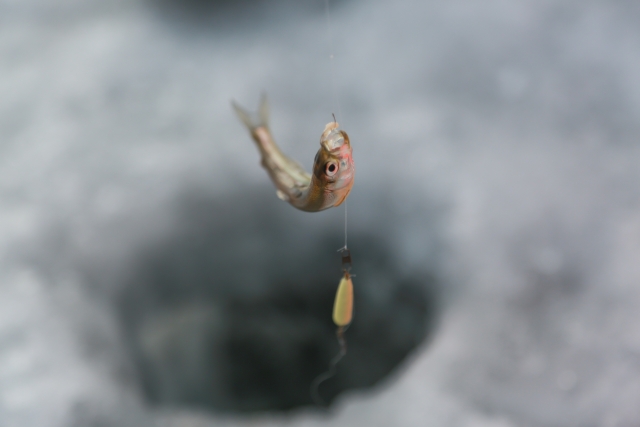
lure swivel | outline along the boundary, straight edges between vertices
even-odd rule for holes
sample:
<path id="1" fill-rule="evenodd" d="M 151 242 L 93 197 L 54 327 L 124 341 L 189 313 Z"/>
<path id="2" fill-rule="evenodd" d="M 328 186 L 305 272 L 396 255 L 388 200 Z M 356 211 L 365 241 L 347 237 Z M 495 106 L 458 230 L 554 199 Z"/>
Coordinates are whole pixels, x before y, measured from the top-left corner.
<path id="1" fill-rule="evenodd" d="M 352 267 L 352 261 L 350 253 L 350 250 L 345 247 L 340 250 L 341 251 L 342 263 L 342 268 L 343 272 L 350 272 L 350 271 Z"/>

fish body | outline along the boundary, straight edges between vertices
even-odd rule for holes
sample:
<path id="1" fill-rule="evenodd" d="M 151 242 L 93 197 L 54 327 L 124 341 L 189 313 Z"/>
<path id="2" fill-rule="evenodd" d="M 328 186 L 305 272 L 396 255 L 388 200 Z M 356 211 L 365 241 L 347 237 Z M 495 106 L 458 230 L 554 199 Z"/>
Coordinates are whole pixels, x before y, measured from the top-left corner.
<path id="1" fill-rule="evenodd" d="M 278 197 L 298 209 L 309 212 L 316 212 L 340 205 L 346 200 L 353 185 L 355 173 L 355 166 L 352 155 L 352 150 L 347 133 L 338 129 L 339 125 L 335 121 L 327 124 L 320 138 L 320 148 L 315 157 L 312 174 L 308 173 L 300 164 L 283 154 L 274 140 L 268 126 L 268 108 L 266 97 L 263 96 L 256 121 L 250 114 L 233 102 L 233 107 L 240 118 L 249 130 L 261 154 L 261 163 L 269 175 L 276 187 Z"/>

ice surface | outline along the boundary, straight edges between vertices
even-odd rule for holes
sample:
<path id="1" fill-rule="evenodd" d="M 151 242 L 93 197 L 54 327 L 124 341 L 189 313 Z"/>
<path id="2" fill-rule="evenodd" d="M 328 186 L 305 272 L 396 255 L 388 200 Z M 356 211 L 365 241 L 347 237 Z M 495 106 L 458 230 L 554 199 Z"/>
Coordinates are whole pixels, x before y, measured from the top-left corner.
<path id="1" fill-rule="evenodd" d="M 640 424 L 640 145 L 640 8 L 633 2 L 589 1 L 331 1 L 329 26 L 322 2 L 185 2 L 158 1 L 0 0 L 0 425 L 5 426 L 374 426 L 632 426 Z M 167 313 L 130 281 L 155 262 L 166 262 L 170 271 L 190 271 L 191 258 L 161 249 L 174 240 L 189 250 L 193 224 L 224 224 L 231 218 L 253 218 L 265 210 L 272 216 L 254 226 L 273 234 L 223 233 L 216 250 L 230 247 L 229 263 L 248 286 L 236 291 L 260 300 L 272 290 L 261 272 L 273 270 L 278 248 L 297 248 L 295 272 L 317 269 L 317 244 L 301 245 L 297 238 L 339 247 L 342 211 L 299 217 L 275 197 L 249 137 L 233 115 L 229 100 L 255 105 L 262 90 L 269 92 L 273 133 L 284 149 L 309 169 L 322 128 L 333 112 L 352 142 L 358 174 L 349 203 L 352 246 L 369 236 L 391 265 L 371 274 L 367 300 L 389 327 L 380 339 L 411 343 L 433 317 L 395 316 L 392 284 L 434 274 L 445 301 L 435 334 L 415 351 L 373 389 L 345 392 L 328 415 L 306 407 L 287 413 L 230 414 L 184 405 L 150 404 L 140 363 L 162 365 L 170 332 L 213 323 L 226 311 L 205 304 Z M 226 206 L 204 218 L 183 214 L 191 194 Z M 171 385 L 201 374 L 174 368 L 164 370 Z M 376 260 L 364 261 L 354 249 L 354 270 L 375 271 Z M 221 303 L 238 297 L 231 288 L 219 287 Z M 355 366 L 344 372 L 345 378 L 369 378 Z M 204 363 L 181 358 L 181 367 Z M 370 360 L 386 358 L 377 349 Z"/>

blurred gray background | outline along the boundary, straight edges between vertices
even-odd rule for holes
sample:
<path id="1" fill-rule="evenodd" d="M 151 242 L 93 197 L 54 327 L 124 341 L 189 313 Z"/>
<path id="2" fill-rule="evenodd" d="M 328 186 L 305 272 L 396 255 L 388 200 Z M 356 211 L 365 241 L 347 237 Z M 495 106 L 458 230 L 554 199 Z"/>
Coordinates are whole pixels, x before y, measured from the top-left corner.
<path id="1" fill-rule="evenodd" d="M 0 426 L 22 427 L 147 426 L 400 426 L 640 426 L 640 54 L 640 5 L 631 1 L 396 1 L 330 0 L 328 20 L 324 0 L 101 0 L 0 0 Z M 312 406 L 308 386 L 338 350 L 329 314 L 340 274 L 337 250 L 343 243 L 343 208 L 316 214 L 300 213 L 277 199 L 250 138 L 230 109 L 231 98 L 252 110 L 263 91 L 269 94 L 273 132 L 283 149 L 309 169 L 323 128 L 334 112 L 352 141 L 358 173 L 349 204 L 349 245 L 353 251 L 356 295 L 355 320 L 347 335 L 349 350 L 335 377 L 320 387 L 329 410 Z"/>

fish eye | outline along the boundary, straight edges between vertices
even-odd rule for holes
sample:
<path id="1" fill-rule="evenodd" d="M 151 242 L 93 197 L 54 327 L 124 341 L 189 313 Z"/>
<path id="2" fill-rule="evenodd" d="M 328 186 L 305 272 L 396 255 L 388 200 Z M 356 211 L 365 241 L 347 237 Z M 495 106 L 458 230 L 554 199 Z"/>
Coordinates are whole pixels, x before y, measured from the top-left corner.
<path id="1" fill-rule="evenodd" d="M 325 167 L 325 169 L 326 175 L 330 177 L 335 175 L 337 173 L 338 169 L 338 164 L 335 162 L 328 162 Z"/>

